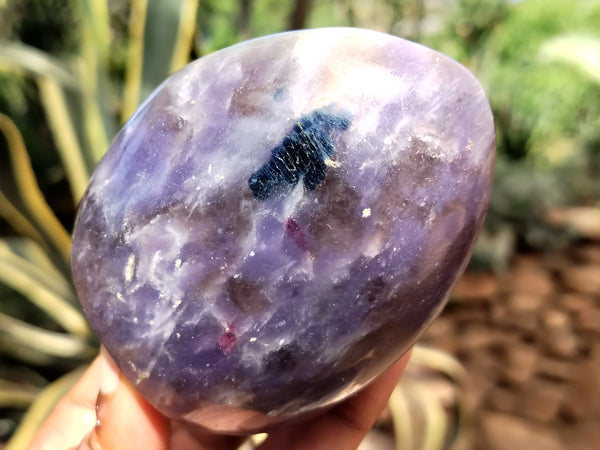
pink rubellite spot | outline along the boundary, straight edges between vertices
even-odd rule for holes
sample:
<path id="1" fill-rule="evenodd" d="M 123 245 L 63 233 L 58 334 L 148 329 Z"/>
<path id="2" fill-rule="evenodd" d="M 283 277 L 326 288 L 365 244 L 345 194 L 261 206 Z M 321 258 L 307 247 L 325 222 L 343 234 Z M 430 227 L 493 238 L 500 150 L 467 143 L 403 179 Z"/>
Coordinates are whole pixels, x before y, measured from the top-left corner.
<path id="1" fill-rule="evenodd" d="M 337 28 L 283 33 L 246 42 L 197 60 L 167 79 L 127 122 L 96 170 L 81 204 L 74 233 L 72 263 L 75 284 L 85 312 L 95 332 L 128 379 L 153 405 L 170 417 L 224 433 L 251 433 L 313 414 L 340 401 L 365 386 L 405 353 L 441 310 L 469 257 L 489 203 L 495 147 L 492 113 L 480 84 L 464 67 L 440 53 L 393 36 L 365 30 Z"/>
<path id="2" fill-rule="evenodd" d="M 226 355 L 232 353 L 234 348 L 237 341 L 237 337 L 232 328 L 227 328 L 219 338 L 219 346 Z"/>

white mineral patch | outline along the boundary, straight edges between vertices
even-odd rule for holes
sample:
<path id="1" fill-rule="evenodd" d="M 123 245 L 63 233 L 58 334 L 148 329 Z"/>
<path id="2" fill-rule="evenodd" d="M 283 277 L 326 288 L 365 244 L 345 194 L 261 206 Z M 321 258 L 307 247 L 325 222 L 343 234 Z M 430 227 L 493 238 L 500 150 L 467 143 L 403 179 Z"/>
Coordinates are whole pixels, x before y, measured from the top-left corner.
<path id="1" fill-rule="evenodd" d="M 134 253 L 133 253 L 129 256 L 125 269 L 124 277 L 125 275 L 125 280 L 128 284 L 132 279 L 134 274 L 135 268 L 136 258 Z"/>
<path id="2" fill-rule="evenodd" d="M 363 254 L 368 257 L 373 257 L 379 254 L 383 249 L 385 245 L 386 239 L 385 233 L 379 229 L 373 233 L 367 243 L 363 251 Z"/>

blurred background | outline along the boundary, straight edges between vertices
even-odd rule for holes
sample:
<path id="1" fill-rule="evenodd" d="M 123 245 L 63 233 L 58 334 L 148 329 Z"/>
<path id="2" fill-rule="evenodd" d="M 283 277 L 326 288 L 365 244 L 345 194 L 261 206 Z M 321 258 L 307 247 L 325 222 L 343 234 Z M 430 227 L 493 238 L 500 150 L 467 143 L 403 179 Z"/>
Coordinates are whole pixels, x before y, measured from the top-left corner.
<path id="1" fill-rule="evenodd" d="M 92 171 L 124 121 L 162 80 L 191 60 L 243 40 L 285 30 L 329 26 L 356 26 L 382 31 L 425 44 L 451 56 L 469 68 L 483 84 L 493 108 L 497 129 L 498 153 L 494 189 L 487 220 L 470 265 L 442 316 L 436 320 L 415 352 L 411 366 L 362 449 L 600 449 L 600 215 L 600 0 L 107 0 L 0 0 L 0 449 L 26 449 L 29 439 L 58 398 L 70 387 L 99 348 L 81 313 L 69 273 L 70 234 L 77 206 Z"/>

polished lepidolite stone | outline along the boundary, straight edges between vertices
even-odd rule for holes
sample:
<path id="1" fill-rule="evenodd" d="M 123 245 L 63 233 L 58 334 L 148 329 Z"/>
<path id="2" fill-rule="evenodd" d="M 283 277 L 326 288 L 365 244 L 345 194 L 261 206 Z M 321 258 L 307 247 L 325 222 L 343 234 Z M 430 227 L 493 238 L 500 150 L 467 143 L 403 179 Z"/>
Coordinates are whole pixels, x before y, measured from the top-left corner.
<path id="1" fill-rule="evenodd" d="M 77 290 L 90 324 L 124 373 L 150 402 L 167 415 L 217 431 L 237 433 L 249 432 L 332 405 L 360 389 L 400 357 L 442 309 L 470 254 L 489 201 L 495 146 L 492 116 L 483 91 L 472 75 L 455 61 L 422 46 L 386 34 L 354 29 L 322 29 L 286 33 L 253 40 L 209 55 L 183 68 L 159 87 L 127 123 L 96 170 L 81 205 L 74 234 L 72 264 Z"/>

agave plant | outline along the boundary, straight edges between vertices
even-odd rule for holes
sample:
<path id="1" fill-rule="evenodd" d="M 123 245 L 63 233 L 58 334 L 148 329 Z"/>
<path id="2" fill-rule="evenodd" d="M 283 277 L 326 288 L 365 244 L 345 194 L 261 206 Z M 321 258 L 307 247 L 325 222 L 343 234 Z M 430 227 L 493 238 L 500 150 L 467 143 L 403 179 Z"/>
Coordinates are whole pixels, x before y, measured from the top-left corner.
<path id="1" fill-rule="evenodd" d="M 26 410 L 6 449 L 11 450 L 26 448 L 35 432 L 57 402 L 78 379 L 98 351 L 98 344 L 81 311 L 70 275 L 70 231 L 63 226 L 46 200 L 38 184 L 23 137 L 10 117 L 0 113 L 0 133 L 5 141 L 10 163 L 11 183 L 0 183 L 0 215 L 18 235 L 0 238 L 0 294 L 4 297 L 0 305 L 0 357 L 10 357 L 10 364 L 0 366 L 0 410 Z M 0 64 L 3 69 L 35 81 L 51 134 L 60 157 L 75 209 L 84 192 L 91 174 L 121 124 L 132 114 L 143 99 L 165 78 L 188 62 L 194 46 L 197 54 L 202 54 L 211 44 L 197 42 L 197 0 L 132 0 L 128 33 L 128 59 L 121 93 L 118 83 L 111 79 L 109 61 L 111 27 L 107 2 L 75 1 L 80 45 L 79 52 L 68 59 L 60 59 L 18 42 L 0 42 Z M 417 347 L 413 353 L 411 366 L 389 401 L 398 449 L 435 449 L 450 448 L 466 436 L 461 430 L 467 422 L 468 411 L 462 398 L 456 404 L 457 411 L 450 411 L 426 387 L 429 382 L 424 368 L 445 374 L 461 393 L 466 378 L 459 364 L 449 356 L 431 349 Z M 24 302 L 33 305 L 34 317 L 23 316 L 18 310 Z M 246 445 L 251 447 L 260 441 L 260 436 L 255 436 Z"/>

